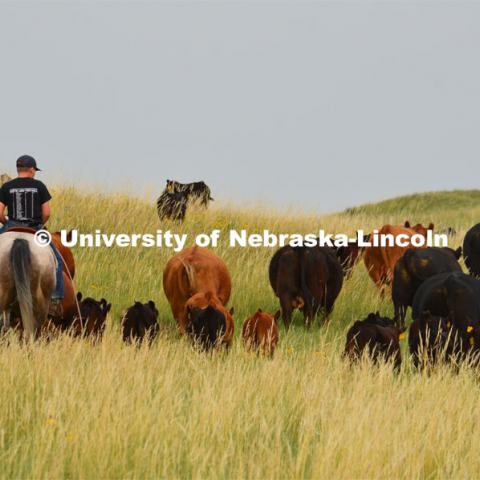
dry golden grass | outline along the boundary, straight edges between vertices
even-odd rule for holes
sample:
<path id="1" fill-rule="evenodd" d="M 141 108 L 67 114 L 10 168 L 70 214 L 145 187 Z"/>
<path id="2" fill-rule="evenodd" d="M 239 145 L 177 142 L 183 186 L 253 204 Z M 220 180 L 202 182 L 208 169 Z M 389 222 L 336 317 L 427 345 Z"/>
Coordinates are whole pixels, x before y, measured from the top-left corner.
<path id="1" fill-rule="evenodd" d="M 234 289 L 230 304 L 236 308 L 236 340 L 229 354 L 204 355 L 194 352 L 186 341 L 178 337 L 161 285 L 162 270 L 172 252 L 165 249 L 74 249 L 78 267 L 77 286 L 86 295 L 107 298 L 114 306 L 104 340 L 98 346 L 66 337 L 26 347 L 11 338 L 0 345 L 0 477 L 7 478 L 391 478 L 477 477 L 480 469 L 479 388 L 476 372 L 464 367 L 457 373 L 442 365 L 428 375 L 413 371 L 404 347 L 404 361 L 400 373 L 394 374 L 388 364 L 375 367 L 366 362 L 353 369 L 340 358 L 347 328 L 354 321 L 377 309 L 391 315 L 391 301 L 380 298 L 361 263 L 345 284 L 328 325 L 305 332 L 298 314 L 289 333 L 280 328 L 280 345 L 272 361 L 244 352 L 238 335 L 242 321 L 259 307 L 273 312 L 278 304 L 268 285 L 268 262 L 274 250 L 263 248 L 232 249 L 223 244 L 217 249 L 232 273 Z M 456 247 L 480 213 L 480 207 L 466 207 L 442 197 L 444 208 L 428 214 L 421 201 L 405 210 L 400 201 L 397 213 L 390 206 L 388 215 L 373 211 L 322 216 L 214 206 L 209 212 L 192 211 L 184 225 L 160 224 L 153 207 L 144 201 L 120 195 L 100 196 L 69 189 L 56 189 L 51 229 L 76 227 L 85 232 L 153 232 L 158 228 L 193 234 L 214 229 L 246 228 L 253 233 L 267 228 L 276 232 L 314 232 L 319 229 L 351 233 L 359 226 L 368 230 L 386 223 L 402 223 L 407 218 L 415 222 L 434 222 L 440 227 L 454 226 L 459 233 L 452 243 Z M 121 311 L 136 300 L 154 299 L 160 310 L 161 336 L 150 349 L 122 345 L 118 324 Z"/>

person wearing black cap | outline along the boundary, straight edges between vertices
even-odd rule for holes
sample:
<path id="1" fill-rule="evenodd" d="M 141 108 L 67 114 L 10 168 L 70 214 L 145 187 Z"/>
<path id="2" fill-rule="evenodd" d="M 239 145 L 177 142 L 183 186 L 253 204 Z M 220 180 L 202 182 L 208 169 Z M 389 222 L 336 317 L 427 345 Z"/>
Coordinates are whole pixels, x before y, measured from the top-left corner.
<path id="1" fill-rule="evenodd" d="M 4 225 L 0 230 L 2 234 L 9 228 L 17 226 L 28 227 L 38 230 L 43 229 L 50 216 L 50 204 L 51 196 L 45 184 L 34 178 L 37 171 L 41 171 L 37 166 L 35 159 L 28 155 L 22 155 L 16 162 L 18 177 L 3 184 L 0 190 L 0 222 Z M 63 267 L 63 260 L 52 242 L 51 246 L 57 258 L 56 290 L 53 295 L 50 310 L 50 314 L 55 317 L 61 317 L 63 313 L 61 303 L 64 296 Z M 8 219 L 5 215 L 5 207 L 8 212 Z"/>

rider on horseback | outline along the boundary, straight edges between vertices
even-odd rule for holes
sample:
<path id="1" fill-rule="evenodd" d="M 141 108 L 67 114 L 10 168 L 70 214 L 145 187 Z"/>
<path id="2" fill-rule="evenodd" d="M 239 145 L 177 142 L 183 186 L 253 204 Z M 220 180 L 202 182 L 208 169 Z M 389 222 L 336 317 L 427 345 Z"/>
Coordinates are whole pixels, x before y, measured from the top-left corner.
<path id="1" fill-rule="evenodd" d="M 0 233 L 4 233 L 8 229 L 14 227 L 27 227 L 37 230 L 43 229 L 50 216 L 50 207 L 49 203 L 51 196 L 45 184 L 34 178 L 38 169 L 34 158 L 23 154 L 16 162 L 18 177 L 4 184 L 0 190 L 0 222 L 4 224 L 0 229 Z M 49 314 L 54 317 L 63 317 L 62 300 L 64 296 L 63 267 L 63 259 L 52 242 L 51 247 L 57 259 L 56 288 L 52 296 Z M 4 215 L 6 206 L 8 211 L 8 218 Z"/>

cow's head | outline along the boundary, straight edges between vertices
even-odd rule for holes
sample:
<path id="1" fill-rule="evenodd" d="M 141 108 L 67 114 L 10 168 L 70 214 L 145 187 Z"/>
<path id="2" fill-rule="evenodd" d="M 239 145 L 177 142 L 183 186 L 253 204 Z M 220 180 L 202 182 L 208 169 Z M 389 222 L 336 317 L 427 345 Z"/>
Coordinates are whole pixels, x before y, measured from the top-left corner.
<path id="1" fill-rule="evenodd" d="M 157 320 L 158 318 L 159 312 L 155 305 L 154 301 L 151 300 L 144 304 L 145 309 L 147 309 L 151 314 L 153 319 Z"/>
<path id="2" fill-rule="evenodd" d="M 189 323 L 187 328 L 187 332 L 190 336 L 195 345 L 202 349 L 207 351 L 220 345 L 225 334 L 226 330 L 226 323 L 225 314 L 219 310 L 209 305 L 209 306 L 203 309 L 197 308 L 191 309 L 189 313 Z"/>
<path id="3" fill-rule="evenodd" d="M 159 312 L 155 305 L 154 301 L 151 300 L 146 303 L 141 305 L 141 313 L 142 327 L 145 334 L 149 335 L 149 339 L 153 340 L 158 333 L 159 329 L 158 320 Z"/>
<path id="4" fill-rule="evenodd" d="M 396 327 L 395 321 L 387 317 L 385 317 L 381 316 L 380 312 L 378 311 L 374 313 L 370 313 L 363 321 L 364 324 L 375 325 L 383 327 Z"/>
<path id="5" fill-rule="evenodd" d="M 271 313 L 265 312 L 260 308 L 258 308 L 252 318 L 255 320 L 258 319 L 263 318 L 271 322 L 272 322 L 276 323 L 278 319 L 279 319 L 281 315 L 281 311 L 277 310 L 273 316 Z"/>
<path id="6" fill-rule="evenodd" d="M 165 190 L 170 193 L 174 193 L 175 191 L 175 189 L 176 181 L 172 180 L 167 180 L 166 182 L 166 186 Z"/>
<path id="7" fill-rule="evenodd" d="M 417 233 L 422 235 L 422 236 L 426 237 L 427 235 L 428 230 L 429 230 L 433 231 L 434 227 L 434 223 L 431 223 L 426 227 L 419 223 L 413 226 L 411 226 L 410 222 L 406 221 L 404 225 L 405 228 L 409 228 L 413 230 Z"/>
<path id="8" fill-rule="evenodd" d="M 205 294 L 199 293 L 194 295 L 188 300 L 186 305 L 188 322 L 187 327 L 187 332 L 196 346 L 204 350 L 209 350 L 221 344 L 227 331 L 227 325 L 233 325 L 233 307 L 228 311 L 214 295 L 209 292 Z"/>
<path id="9" fill-rule="evenodd" d="M 140 303 L 142 302 L 135 301 L 134 308 L 138 316 L 144 324 L 146 328 L 148 328 L 156 324 L 158 318 L 159 312 L 154 302 L 151 300 L 144 304 Z"/>
<path id="10" fill-rule="evenodd" d="M 370 340 L 370 332 L 365 327 L 365 323 L 361 321 L 356 321 L 347 333 L 346 343 L 344 351 L 344 356 L 352 361 L 357 360 L 361 357 L 363 351 L 367 346 Z"/>

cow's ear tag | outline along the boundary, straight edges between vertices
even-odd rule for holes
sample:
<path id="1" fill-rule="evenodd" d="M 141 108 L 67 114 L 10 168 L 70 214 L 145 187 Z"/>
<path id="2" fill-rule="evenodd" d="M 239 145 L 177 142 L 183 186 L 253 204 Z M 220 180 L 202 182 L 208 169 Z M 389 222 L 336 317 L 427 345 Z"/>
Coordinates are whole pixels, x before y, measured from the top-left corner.
<path id="1" fill-rule="evenodd" d="M 399 340 L 404 340 L 406 338 L 406 334 L 407 333 L 403 332 L 399 335 Z"/>
<path id="2" fill-rule="evenodd" d="M 467 333 L 469 333 L 473 331 L 474 330 L 473 326 L 468 326 L 467 329 Z"/>

